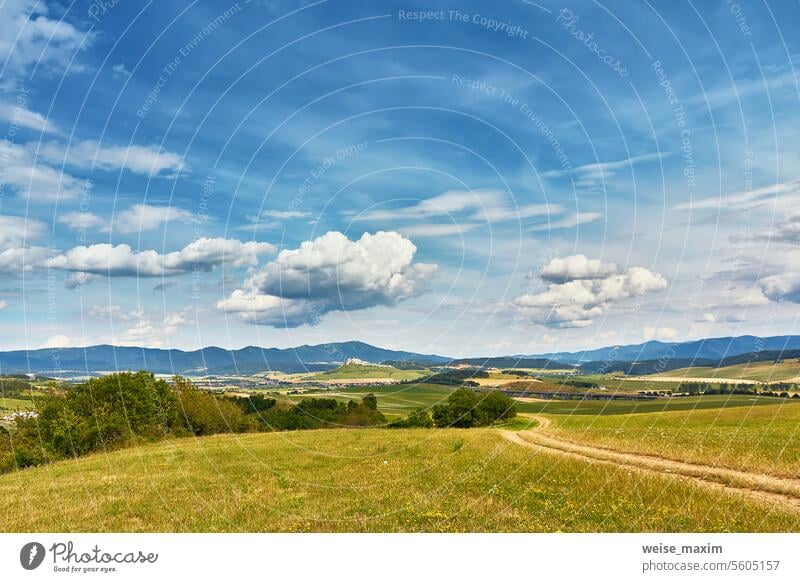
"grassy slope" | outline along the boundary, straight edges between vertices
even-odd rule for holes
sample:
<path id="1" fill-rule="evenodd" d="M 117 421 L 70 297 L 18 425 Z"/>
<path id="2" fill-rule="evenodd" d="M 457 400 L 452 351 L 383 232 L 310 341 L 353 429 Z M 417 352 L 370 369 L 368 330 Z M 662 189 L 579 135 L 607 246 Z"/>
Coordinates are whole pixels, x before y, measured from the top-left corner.
<path id="1" fill-rule="evenodd" d="M 684 461 L 705 463 L 789 477 L 800 477 L 800 404 L 792 400 L 780 401 L 771 400 L 772 404 L 749 407 L 739 406 L 722 409 L 699 409 L 688 411 L 628 415 L 582 416 L 552 416 L 553 427 L 561 437 L 577 442 L 583 442 L 629 452 L 650 454 Z"/>
<path id="2" fill-rule="evenodd" d="M 659 374 L 660 377 L 673 377 L 677 378 L 690 377 L 703 377 L 725 379 L 737 379 L 770 382 L 784 381 L 800 376 L 800 364 L 797 359 L 777 363 L 768 361 L 762 362 L 755 362 L 719 368 L 699 367 L 682 368 Z"/>
<path id="3" fill-rule="evenodd" d="M 494 429 L 452 430 L 397 430 L 363 429 L 239 435 L 176 440 L 22 471 L 0 477 L 0 531 L 664 531 L 798 531 L 800 515 L 775 506 L 661 476 L 652 476 L 533 451 L 505 441 Z"/>

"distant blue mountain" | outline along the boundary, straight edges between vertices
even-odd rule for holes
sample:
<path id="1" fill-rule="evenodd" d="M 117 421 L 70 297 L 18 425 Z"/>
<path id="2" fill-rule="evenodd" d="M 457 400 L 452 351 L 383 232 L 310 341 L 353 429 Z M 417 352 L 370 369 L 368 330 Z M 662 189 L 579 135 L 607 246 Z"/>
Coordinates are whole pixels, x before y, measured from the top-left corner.
<path id="1" fill-rule="evenodd" d="M 473 358 L 456 360 L 443 356 L 384 349 L 357 341 L 308 345 L 288 349 L 249 347 L 233 351 L 213 346 L 193 351 L 100 345 L 83 348 L 53 348 L 0 352 L 0 374 L 35 373 L 45 375 L 83 375 L 92 372 L 126 370 L 148 370 L 155 373 L 192 375 L 209 374 L 237 374 L 246 375 L 270 370 L 291 373 L 333 369 L 349 358 L 356 358 L 373 363 L 388 361 L 405 361 L 428 365 L 444 364 L 449 362 L 508 367 L 527 365 L 544 368 L 567 364 L 579 365 L 586 370 L 638 370 L 622 363 L 637 362 L 652 368 L 657 360 L 665 360 L 664 370 L 692 365 L 714 365 L 724 359 L 735 356 L 765 354 L 777 358 L 781 352 L 800 349 L 800 336 L 781 336 L 761 338 L 752 335 L 670 343 L 655 341 L 623 346 L 614 346 L 578 352 L 564 352 L 496 358 Z"/>
<path id="2" fill-rule="evenodd" d="M 697 360 L 718 361 L 729 357 L 764 352 L 777 352 L 800 349 L 800 336 L 778 336 L 762 338 L 750 335 L 745 336 L 714 338 L 685 342 L 672 342 L 650 341 L 644 343 L 620 346 L 613 346 L 577 352 L 560 352 L 520 357 L 533 358 L 546 358 L 559 362 L 574 364 L 603 361 L 632 362 L 664 359 L 675 360 Z"/>
<path id="3" fill-rule="evenodd" d="M 192 351 L 101 345 L 82 348 L 53 348 L 0 352 L 0 374 L 37 373 L 48 375 L 83 374 L 99 371 L 146 370 L 156 373 L 205 374 L 250 374 L 270 370 L 291 373 L 335 368 L 348 358 L 357 358 L 374 364 L 389 360 L 410 360 L 432 364 L 449 362 L 446 357 L 383 349 L 362 342 L 352 341 L 284 349 L 251 347 L 234 350 L 212 347 Z"/>

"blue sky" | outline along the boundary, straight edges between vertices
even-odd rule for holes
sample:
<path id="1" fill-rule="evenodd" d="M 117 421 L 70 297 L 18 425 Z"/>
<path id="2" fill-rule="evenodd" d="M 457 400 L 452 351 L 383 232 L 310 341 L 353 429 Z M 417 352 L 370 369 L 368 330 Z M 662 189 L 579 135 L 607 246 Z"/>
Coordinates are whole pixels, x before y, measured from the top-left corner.
<path id="1" fill-rule="evenodd" d="M 800 173 L 797 126 L 799 37 L 791 25 L 800 18 L 797 2 L 500 2 L 186 2 L 152 3 L 6 0 L 0 6 L 0 252 L 2 349 L 107 343 L 185 348 L 256 345 L 279 347 L 356 339 L 383 346 L 458 356 L 556 351 L 657 339 L 686 340 L 710 336 L 795 334 L 800 298 L 798 259 Z"/>

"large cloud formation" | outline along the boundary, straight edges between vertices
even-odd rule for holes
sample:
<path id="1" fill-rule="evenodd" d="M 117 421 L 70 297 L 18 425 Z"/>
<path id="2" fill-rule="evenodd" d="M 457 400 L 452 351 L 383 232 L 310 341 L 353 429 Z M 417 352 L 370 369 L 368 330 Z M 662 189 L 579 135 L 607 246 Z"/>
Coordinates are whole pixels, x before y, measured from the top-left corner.
<path id="1" fill-rule="evenodd" d="M 800 303 L 800 273 L 791 270 L 785 272 L 762 278 L 759 282 L 760 287 L 764 294 L 769 300 L 778 301 L 787 300 L 796 303 Z"/>
<path id="2" fill-rule="evenodd" d="M 258 255 L 275 251 L 274 245 L 262 242 L 242 242 L 235 239 L 213 238 L 201 238 L 189 244 L 181 250 L 162 254 L 153 250 L 135 251 L 128 245 L 95 244 L 90 246 L 78 246 L 43 262 L 45 267 L 92 275 L 155 277 L 177 275 L 194 271 L 208 271 L 218 266 L 224 265 L 236 267 L 247 266 L 255 266 L 258 262 Z"/>
<path id="3" fill-rule="evenodd" d="M 615 264 L 591 260 L 581 254 L 559 259 L 554 259 L 540 269 L 539 276 L 546 288 L 538 293 L 528 293 L 516 298 L 514 304 L 522 316 L 542 325 L 559 328 L 584 327 L 592 324 L 594 319 L 607 313 L 612 304 L 633 297 L 665 289 L 668 283 L 660 274 L 641 267 L 631 267 L 622 272 Z"/>
<path id="4" fill-rule="evenodd" d="M 279 327 L 292 327 L 316 323 L 320 317 L 329 312 L 358 310 L 380 305 L 391 305 L 413 296 L 419 292 L 419 284 L 436 269 L 435 265 L 412 262 L 417 249 L 410 240 L 395 232 L 364 233 L 360 239 L 353 242 L 340 232 L 332 231 L 311 241 L 304 241 L 298 249 L 281 251 L 275 259 L 253 274 L 245 281 L 244 288 L 235 290 L 228 298 L 217 303 L 218 309 L 237 314 L 246 322 Z"/>

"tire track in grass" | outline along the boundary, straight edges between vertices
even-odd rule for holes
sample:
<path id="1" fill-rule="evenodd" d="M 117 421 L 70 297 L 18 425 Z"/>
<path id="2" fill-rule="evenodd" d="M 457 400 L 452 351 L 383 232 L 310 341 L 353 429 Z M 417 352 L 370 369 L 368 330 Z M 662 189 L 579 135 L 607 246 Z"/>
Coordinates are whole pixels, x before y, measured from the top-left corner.
<path id="1" fill-rule="evenodd" d="M 800 512 L 800 479 L 791 479 L 708 465 L 671 460 L 654 456 L 615 451 L 610 449 L 575 443 L 561 439 L 546 432 L 551 423 L 546 417 L 535 415 L 525 415 L 539 423 L 536 427 L 520 432 L 501 430 L 502 436 L 511 442 L 528 448 L 547 451 L 576 459 L 692 481 L 704 485 L 744 494 L 762 501 L 776 502 L 784 506 L 789 505 Z"/>

